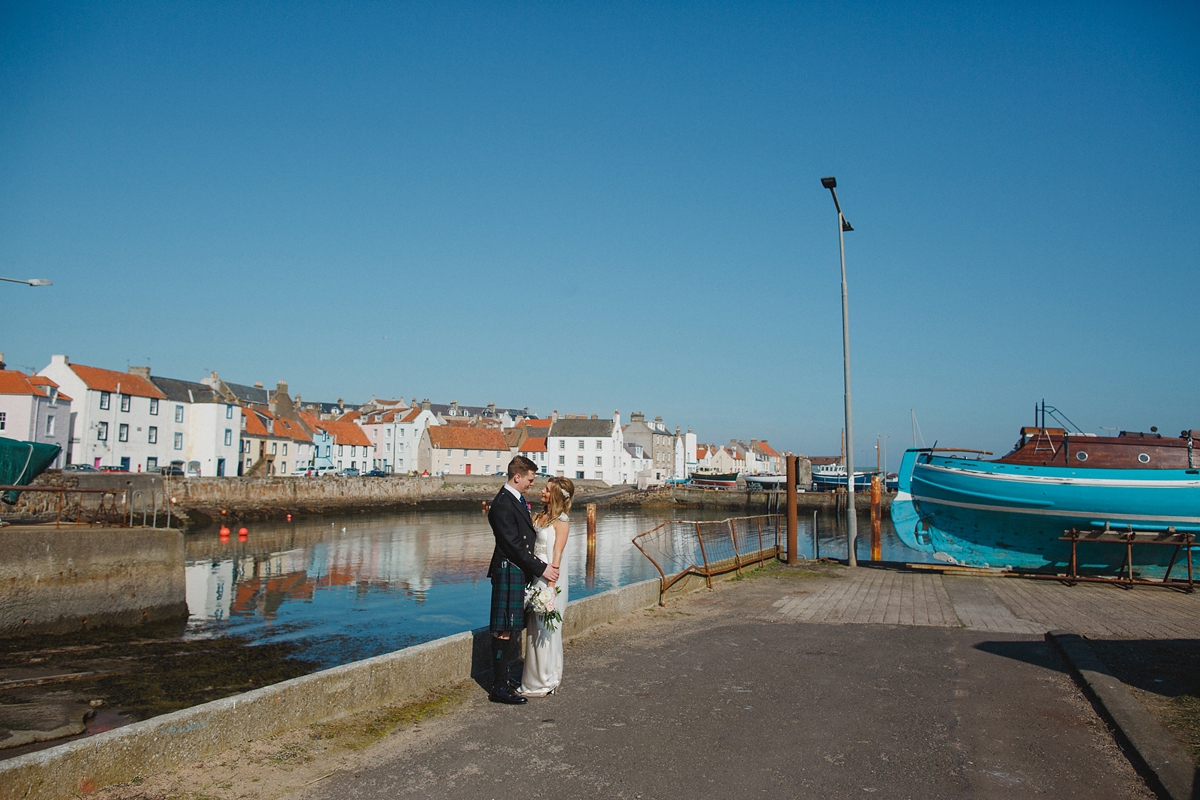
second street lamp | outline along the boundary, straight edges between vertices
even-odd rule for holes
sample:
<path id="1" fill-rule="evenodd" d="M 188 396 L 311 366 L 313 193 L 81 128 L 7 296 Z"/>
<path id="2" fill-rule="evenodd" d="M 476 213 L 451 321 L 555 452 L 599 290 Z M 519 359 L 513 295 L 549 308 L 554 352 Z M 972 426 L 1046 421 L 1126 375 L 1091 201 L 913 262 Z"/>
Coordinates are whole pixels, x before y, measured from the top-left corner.
<path id="1" fill-rule="evenodd" d="M 843 327 L 845 431 L 846 435 L 846 457 L 845 466 L 847 482 L 847 515 L 846 520 L 847 530 L 848 566 L 857 566 L 856 547 L 857 532 L 855 498 L 851 398 L 850 363 L 848 325 L 848 298 L 844 251 L 844 232 L 853 231 L 853 227 L 846 220 L 842 214 L 836 192 L 836 178 L 831 176 L 820 179 L 822 186 L 831 192 L 838 218 L 841 274 L 842 319 Z"/>
<path id="2" fill-rule="evenodd" d="M 37 278 L 33 279 L 16 279 L 4 277 L 0 277 L 0 281 L 5 281 L 24 284 L 35 287 L 40 286 L 46 286 L 53 285 L 51 281 L 44 279 Z"/>

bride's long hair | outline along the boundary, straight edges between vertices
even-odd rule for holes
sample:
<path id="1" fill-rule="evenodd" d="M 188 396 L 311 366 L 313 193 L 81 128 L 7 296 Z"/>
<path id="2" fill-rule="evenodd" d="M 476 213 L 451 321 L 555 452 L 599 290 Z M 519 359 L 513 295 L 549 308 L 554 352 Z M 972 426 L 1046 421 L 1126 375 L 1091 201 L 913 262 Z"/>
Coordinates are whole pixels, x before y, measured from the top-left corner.
<path id="1" fill-rule="evenodd" d="M 544 526 L 564 514 L 568 514 L 571 508 L 575 488 L 573 482 L 565 477 L 550 477 L 546 483 L 551 497 L 543 509 L 537 516 L 536 522 L 539 527 Z"/>

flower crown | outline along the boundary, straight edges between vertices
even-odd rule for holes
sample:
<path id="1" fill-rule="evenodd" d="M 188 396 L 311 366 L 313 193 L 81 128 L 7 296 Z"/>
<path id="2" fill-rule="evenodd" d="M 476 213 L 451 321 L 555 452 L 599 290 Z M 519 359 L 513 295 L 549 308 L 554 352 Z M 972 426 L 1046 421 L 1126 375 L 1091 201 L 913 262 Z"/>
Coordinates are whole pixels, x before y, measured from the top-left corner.
<path id="1" fill-rule="evenodd" d="M 570 495 L 564 488 L 563 490 L 560 486 L 560 491 L 565 499 L 570 499 Z"/>

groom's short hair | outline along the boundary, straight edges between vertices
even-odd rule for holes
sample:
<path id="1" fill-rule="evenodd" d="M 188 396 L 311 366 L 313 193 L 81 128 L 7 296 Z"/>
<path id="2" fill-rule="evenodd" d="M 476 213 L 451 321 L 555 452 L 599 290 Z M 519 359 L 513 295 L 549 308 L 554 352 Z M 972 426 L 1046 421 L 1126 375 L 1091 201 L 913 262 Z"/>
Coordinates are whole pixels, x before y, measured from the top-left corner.
<path id="1" fill-rule="evenodd" d="M 517 455 L 509 463 L 507 469 L 507 475 L 510 480 L 516 476 L 531 473 L 536 473 L 538 468 L 535 463 L 526 457 Z"/>

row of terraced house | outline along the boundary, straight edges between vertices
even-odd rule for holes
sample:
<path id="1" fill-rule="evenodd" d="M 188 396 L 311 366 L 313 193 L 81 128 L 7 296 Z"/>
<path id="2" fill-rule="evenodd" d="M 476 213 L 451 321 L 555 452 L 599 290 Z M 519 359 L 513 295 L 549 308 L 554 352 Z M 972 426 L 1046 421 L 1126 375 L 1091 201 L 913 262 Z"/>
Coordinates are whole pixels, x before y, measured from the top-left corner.
<path id="1" fill-rule="evenodd" d="M 547 419 L 520 409 L 374 397 L 362 404 L 307 402 L 289 394 L 285 381 L 269 388 L 226 381 L 215 372 L 197 382 L 156 376 L 148 367 L 131 367 L 128 373 L 72 363 L 67 355 L 53 355 L 50 364 L 33 376 L 5 368 L 0 353 L 0 436 L 59 444 L 64 449 L 56 465 L 153 472 L 169 467 L 189 476 L 308 476 L 350 470 L 377 470 L 389 474 L 465 475 L 502 473 L 514 454 L 529 456 L 544 474 L 645 486 L 685 479 L 697 470 L 735 462 L 741 471 L 780 472 L 783 460 L 764 442 L 698 445 L 695 434 L 635 411 L 624 424 L 618 411 L 609 416 L 552 413 Z"/>

